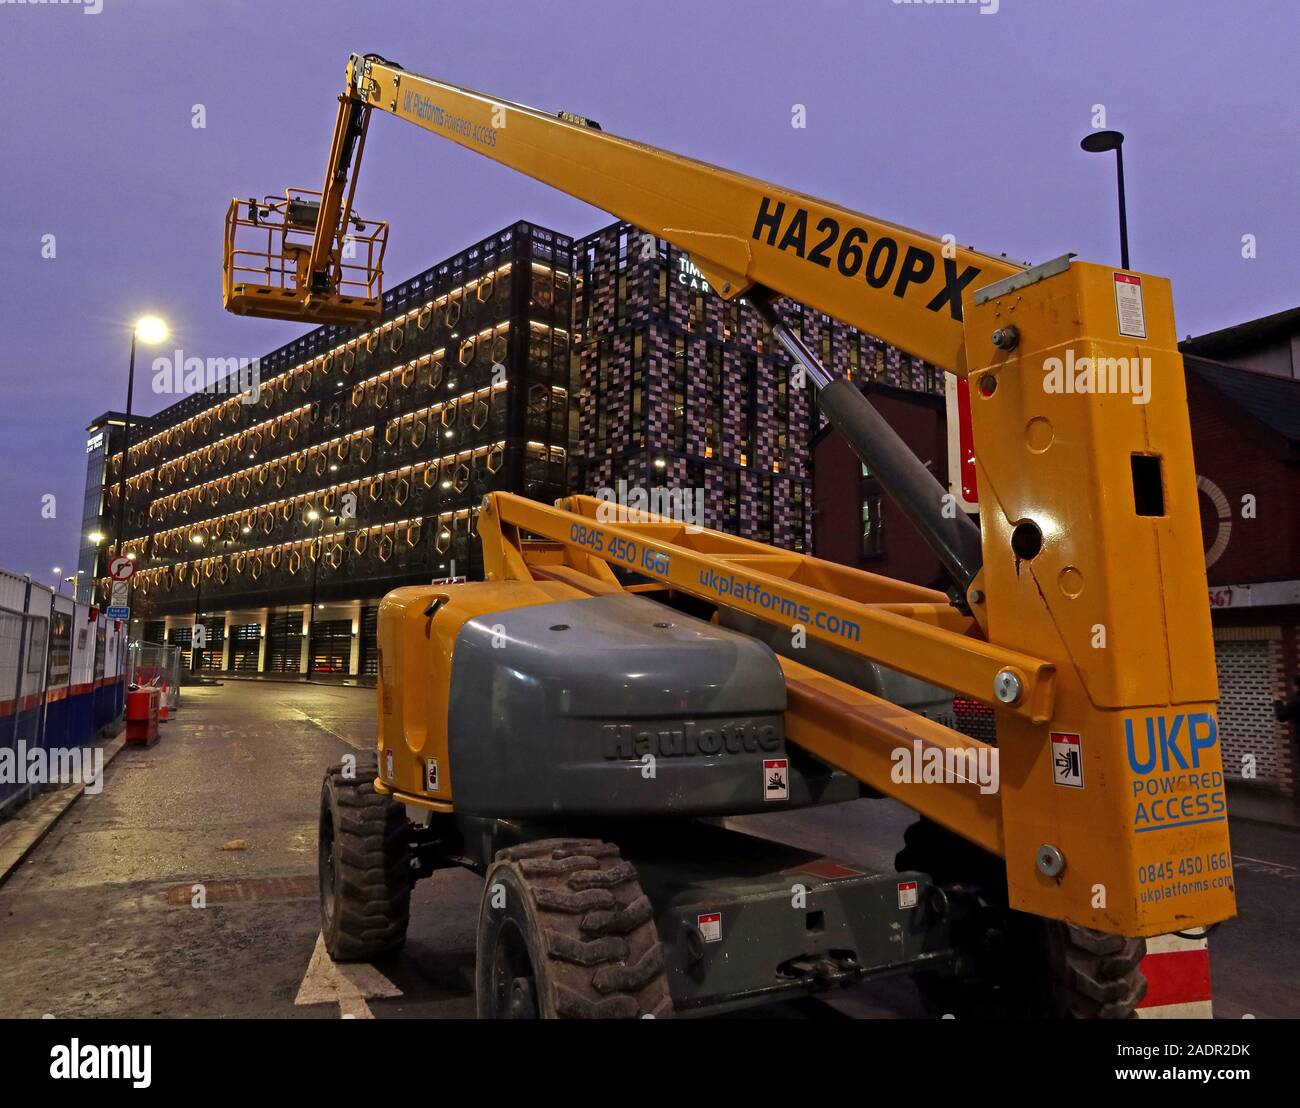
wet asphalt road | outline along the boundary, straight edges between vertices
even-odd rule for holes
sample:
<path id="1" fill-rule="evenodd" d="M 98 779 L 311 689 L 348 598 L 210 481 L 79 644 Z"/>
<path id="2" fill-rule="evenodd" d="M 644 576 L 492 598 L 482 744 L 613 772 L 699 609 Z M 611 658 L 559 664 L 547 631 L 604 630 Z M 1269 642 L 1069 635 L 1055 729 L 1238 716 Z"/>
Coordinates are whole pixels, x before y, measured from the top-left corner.
<path id="1" fill-rule="evenodd" d="M 338 1004 L 294 1005 L 319 933 L 315 870 L 316 814 L 322 770 L 349 750 L 372 746 L 374 690 L 231 680 L 223 686 L 186 689 L 183 705 L 152 749 L 126 748 L 109 764 L 102 793 L 80 798 L 0 891 L 0 1017 L 58 1016 L 338 1018 Z M 1238 821 L 1232 830 L 1241 915 L 1220 929 L 1211 944 L 1216 1016 L 1300 1017 L 1300 832 Z M 473 948 L 480 882 L 468 872 L 446 870 L 415 886 L 407 947 L 380 969 L 403 995 L 368 1002 L 376 1018 L 473 1016 Z M 878 869 L 889 868 L 911 814 L 891 801 L 864 801 L 826 809 L 733 821 L 753 831 Z M 906 979 L 867 983 L 820 1000 L 780 1004 L 764 1014 L 787 1018 L 906 1017 L 921 1014 L 914 990 Z M 195 885 L 203 885 L 208 906 L 194 908 Z"/>

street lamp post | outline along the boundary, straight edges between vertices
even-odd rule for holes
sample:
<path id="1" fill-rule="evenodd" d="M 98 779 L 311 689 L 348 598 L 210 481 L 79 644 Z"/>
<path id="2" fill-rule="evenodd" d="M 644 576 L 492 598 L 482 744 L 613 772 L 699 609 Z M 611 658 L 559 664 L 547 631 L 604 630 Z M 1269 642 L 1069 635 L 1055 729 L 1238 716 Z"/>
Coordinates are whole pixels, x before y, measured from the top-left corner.
<path id="1" fill-rule="evenodd" d="M 1085 137 L 1079 144 L 1084 151 L 1096 153 L 1114 150 L 1116 155 L 1121 253 L 1121 267 L 1127 271 L 1130 267 L 1125 188 L 1122 151 L 1124 136 L 1122 132 L 1110 130 L 1094 131 Z"/>

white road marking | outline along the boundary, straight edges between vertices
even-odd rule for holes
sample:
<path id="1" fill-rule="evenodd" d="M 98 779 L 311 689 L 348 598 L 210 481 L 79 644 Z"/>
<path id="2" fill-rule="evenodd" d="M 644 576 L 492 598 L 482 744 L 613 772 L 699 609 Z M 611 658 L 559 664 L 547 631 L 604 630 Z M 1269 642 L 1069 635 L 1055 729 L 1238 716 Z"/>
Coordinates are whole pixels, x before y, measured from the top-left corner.
<path id="1" fill-rule="evenodd" d="M 363 742 L 349 735 L 341 733 L 326 725 L 302 709 L 295 706 L 290 706 L 293 711 L 297 712 L 308 722 L 339 740 L 358 750 L 367 750 L 372 749 L 374 744 L 369 742 Z"/>
<path id="2" fill-rule="evenodd" d="M 1240 855 L 1234 855 L 1234 858 L 1242 861 L 1253 862 L 1276 868 L 1295 869 L 1298 868 L 1288 864 L 1259 859 L 1248 856 Z"/>
<path id="3" fill-rule="evenodd" d="M 374 1019 L 373 1015 L 367 1003 L 367 999 L 399 997 L 403 993 L 369 963 L 335 963 L 328 953 L 321 934 L 318 939 L 295 1001 L 295 1006 L 328 1003 L 338 1003 L 340 1010 L 340 1018 Z"/>

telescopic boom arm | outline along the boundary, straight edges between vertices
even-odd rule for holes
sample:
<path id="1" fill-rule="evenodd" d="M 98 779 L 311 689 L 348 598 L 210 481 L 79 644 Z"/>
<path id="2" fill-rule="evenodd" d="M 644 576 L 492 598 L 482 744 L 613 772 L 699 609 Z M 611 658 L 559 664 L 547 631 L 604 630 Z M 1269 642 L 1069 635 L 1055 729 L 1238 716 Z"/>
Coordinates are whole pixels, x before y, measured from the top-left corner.
<path id="1" fill-rule="evenodd" d="M 764 290 L 793 298 L 950 371 L 964 374 L 961 298 L 963 290 L 979 288 L 1023 270 L 1021 266 L 913 231 L 741 174 L 611 134 L 568 112 L 558 116 L 408 72 L 375 56 L 351 56 L 346 98 L 381 109 L 602 209 L 685 250 L 719 296 L 729 300 Z M 332 174 L 325 189 L 337 186 Z"/>
<path id="2" fill-rule="evenodd" d="M 945 511 L 947 490 L 915 456 L 852 383 L 832 377 L 776 316 L 772 301 L 786 295 L 956 373 L 964 374 L 961 315 L 961 293 L 1022 271 L 1022 267 L 747 176 L 609 134 L 584 118 L 566 113 L 555 116 L 409 72 L 376 56 L 352 56 L 334 135 L 311 262 L 311 294 L 330 290 L 330 266 L 344 235 L 357 172 L 347 173 L 349 152 L 356 145 L 358 162 L 371 106 L 386 111 L 601 208 L 684 250 L 723 299 L 748 298 L 817 388 L 821 410 L 919 528 L 953 578 L 960 604 L 981 564 L 979 531 L 964 514 Z"/>

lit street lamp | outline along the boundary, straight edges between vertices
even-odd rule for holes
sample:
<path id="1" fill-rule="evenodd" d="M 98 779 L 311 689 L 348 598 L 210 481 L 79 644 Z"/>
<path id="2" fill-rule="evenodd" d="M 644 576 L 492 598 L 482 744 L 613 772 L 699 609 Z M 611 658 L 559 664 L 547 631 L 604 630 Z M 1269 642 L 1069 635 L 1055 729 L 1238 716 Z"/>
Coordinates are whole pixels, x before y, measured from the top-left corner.
<path id="1" fill-rule="evenodd" d="M 146 315 L 135 322 L 132 327 L 128 376 L 128 389 L 123 440 L 122 461 L 119 479 L 117 514 L 115 533 L 115 552 L 120 553 L 122 548 L 125 504 L 125 487 L 128 474 L 134 375 L 137 340 L 151 345 L 164 341 L 168 335 L 167 325 L 158 316 Z"/>

